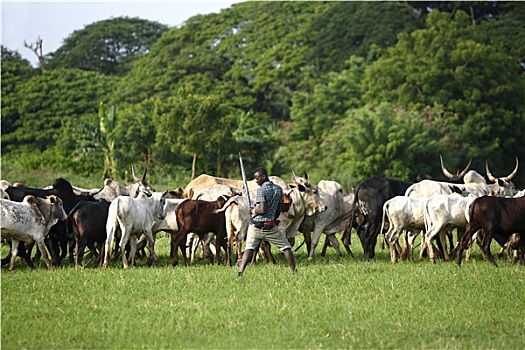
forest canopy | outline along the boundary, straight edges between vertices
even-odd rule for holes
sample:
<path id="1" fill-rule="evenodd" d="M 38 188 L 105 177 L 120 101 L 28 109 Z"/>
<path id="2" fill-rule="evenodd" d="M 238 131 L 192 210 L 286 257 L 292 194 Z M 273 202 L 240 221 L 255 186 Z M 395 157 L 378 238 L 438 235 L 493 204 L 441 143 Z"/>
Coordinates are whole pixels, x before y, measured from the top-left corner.
<path id="1" fill-rule="evenodd" d="M 72 33 L 58 50 L 44 57 L 45 66 L 34 68 L 16 52 L 2 46 L 1 103 L 3 179 L 17 175 L 4 164 L 16 164 L 16 169 L 51 169 L 71 172 L 90 179 L 89 183 L 102 184 L 105 176 L 127 181 L 131 164 L 146 166 L 154 183 L 185 185 L 192 177 L 202 173 L 239 179 L 238 152 L 242 152 L 246 170 L 265 165 L 271 174 L 289 178 L 292 170 L 308 173 L 313 180 L 331 179 L 349 189 L 373 174 L 414 181 L 418 173 L 442 178 L 439 161 L 440 154 L 453 171 L 472 160 L 472 167 L 484 175 L 486 161 L 495 176 L 506 176 L 515 167 L 515 156 L 525 165 L 525 28 L 520 24 L 525 14 L 525 2 L 241 2 L 216 14 L 194 16 L 177 28 L 137 18 L 118 17 L 96 22 Z M 519 188 L 525 186 L 525 171 L 520 170 L 515 181 Z"/>

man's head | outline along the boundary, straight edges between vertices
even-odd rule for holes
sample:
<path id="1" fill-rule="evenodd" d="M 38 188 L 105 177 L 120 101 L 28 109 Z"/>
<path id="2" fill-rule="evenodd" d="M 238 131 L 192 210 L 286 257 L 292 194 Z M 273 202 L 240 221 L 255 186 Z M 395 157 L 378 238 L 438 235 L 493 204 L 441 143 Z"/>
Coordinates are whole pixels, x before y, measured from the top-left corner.
<path id="1" fill-rule="evenodd" d="M 268 176 L 266 168 L 260 167 L 254 170 L 254 178 L 257 184 L 260 186 L 265 182 L 268 181 Z"/>

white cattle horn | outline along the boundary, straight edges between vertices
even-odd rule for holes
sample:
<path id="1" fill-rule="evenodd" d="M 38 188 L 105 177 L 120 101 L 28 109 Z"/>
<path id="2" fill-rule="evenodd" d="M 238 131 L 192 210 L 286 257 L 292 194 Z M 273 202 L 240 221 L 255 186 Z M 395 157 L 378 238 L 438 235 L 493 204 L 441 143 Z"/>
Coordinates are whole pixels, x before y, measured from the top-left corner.
<path id="1" fill-rule="evenodd" d="M 134 179 L 134 181 L 139 182 L 140 180 L 140 178 L 138 178 L 135 172 L 133 164 L 132 163 L 131 169 L 132 167 L 132 175 Z"/>
<path id="2" fill-rule="evenodd" d="M 449 178 L 455 178 L 456 176 L 450 173 L 444 166 L 443 160 L 441 155 L 440 154 L 441 167 L 443 174 Z"/>
<path id="3" fill-rule="evenodd" d="M 297 183 L 297 179 L 298 177 L 295 171 L 292 169 L 292 182 Z"/>
<path id="4" fill-rule="evenodd" d="M 488 165 L 488 161 L 486 161 L 486 173 L 488 178 L 493 182 L 497 183 L 498 179 L 494 177 L 491 173 Z"/>
<path id="5" fill-rule="evenodd" d="M 508 176 L 504 178 L 504 181 L 507 182 L 511 181 L 517 174 L 518 166 L 518 157 L 516 157 L 516 164 L 515 168 L 512 173 L 508 175 Z"/>
<path id="6" fill-rule="evenodd" d="M 140 180 L 144 182 L 146 181 L 147 167 L 144 167 L 144 171 L 143 173 L 142 180 Z"/>
<path id="7" fill-rule="evenodd" d="M 472 158 L 470 158 L 469 162 L 465 168 L 458 176 L 459 179 L 463 178 L 469 169 L 471 164 Z"/>

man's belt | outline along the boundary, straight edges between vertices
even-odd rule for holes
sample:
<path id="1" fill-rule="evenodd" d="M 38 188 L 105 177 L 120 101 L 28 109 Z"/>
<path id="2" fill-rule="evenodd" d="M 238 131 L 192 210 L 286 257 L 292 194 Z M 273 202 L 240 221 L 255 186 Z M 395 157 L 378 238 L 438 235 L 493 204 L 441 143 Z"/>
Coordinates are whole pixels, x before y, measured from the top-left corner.
<path id="1" fill-rule="evenodd" d="M 259 229 L 268 230 L 269 230 L 276 226 L 277 225 L 277 221 L 273 220 L 275 221 L 267 221 L 263 222 L 259 221 L 251 221 L 252 225 Z"/>

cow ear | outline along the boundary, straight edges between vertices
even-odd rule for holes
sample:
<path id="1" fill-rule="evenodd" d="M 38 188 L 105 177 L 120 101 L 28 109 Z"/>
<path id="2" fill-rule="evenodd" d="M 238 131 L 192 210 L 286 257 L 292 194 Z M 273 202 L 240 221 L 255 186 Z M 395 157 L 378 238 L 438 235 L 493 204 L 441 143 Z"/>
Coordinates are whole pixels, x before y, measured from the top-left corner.
<path id="1" fill-rule="evenodd" d="M 31 195 L 27 195 L 24 199 L 24 201 L 25 201 L 30 204 L 35 205 L 37 204 L 37 200 L 36 197 L 35 197 Z"/>
<path id="2" fill-rule="evenodd" d="M 304 173 L 304 177 L 307 181 L 308 179 L 308 175 L 306 171 Z"/>

